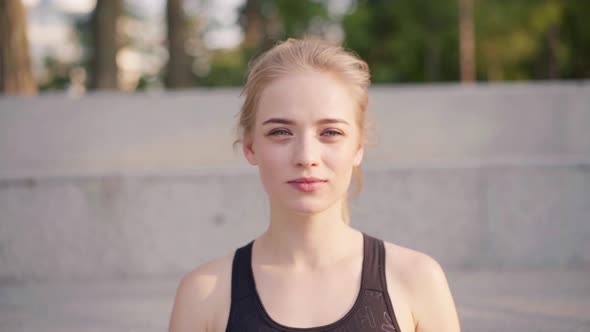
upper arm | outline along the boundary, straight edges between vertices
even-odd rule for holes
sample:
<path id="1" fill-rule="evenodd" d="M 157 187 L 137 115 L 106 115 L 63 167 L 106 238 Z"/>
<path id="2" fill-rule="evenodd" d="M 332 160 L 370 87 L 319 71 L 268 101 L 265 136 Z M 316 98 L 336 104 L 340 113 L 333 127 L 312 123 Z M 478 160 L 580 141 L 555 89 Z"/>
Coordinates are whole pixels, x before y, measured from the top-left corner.
<path id="1" fill-rule="evenodd" d="M 208 318 L 210 315 L 208 308 L 205 304 L 207 299 L 210 295 L 212 289 L 204 276 L 198 274 L 198 272 L 191 272 L 182 278 L 177 290 L 171 316 L 169 327 L 169 332 L 208 331 Z"/>
<path id="2" fill-rule="evenodd" d="M 412 301 L 413 313 L 416 320 L 416 331 L 422 332 L 437 331 L 460 331 L 459 321 L 455 306 L 445 274 L 439 263 L 427 255 L 420 254 L 415 263 L 414 277 L 412 283 Z"/>
<path id="3" fill-rule="evenodd" d="M 231 257 L 227 257 L 217 260 L 211 261 L 197 268 L 183 277 L 177 289 L 169 325 L 169 332 L 187 332 L 220 330 L 227 319 L 229 312 L 230 299 L 231 261 Z"/>

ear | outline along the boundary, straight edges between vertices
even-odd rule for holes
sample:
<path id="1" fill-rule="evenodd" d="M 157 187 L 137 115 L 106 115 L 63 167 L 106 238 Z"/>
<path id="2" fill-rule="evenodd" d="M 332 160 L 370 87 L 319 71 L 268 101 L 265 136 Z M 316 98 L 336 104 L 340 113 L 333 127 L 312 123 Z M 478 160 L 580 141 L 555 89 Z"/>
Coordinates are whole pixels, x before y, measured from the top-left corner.
<path id="1" fill-rule="evenodd" d="M 360 166 L 361 163 L 364 155 L 364 144 L 359 144 L 353 160 L 353 165 L 356 167 Z"/>
<path id="2" fill-rule="evenodd" d="M 252 165 L 256 166 L 257 164 L 256 156 L 254 150 L 253 145 L 253 141 L 250 135 L 248 134 L 244 134 L 242 145 L 242 147 L 243 153 L 248 162 Z"/>

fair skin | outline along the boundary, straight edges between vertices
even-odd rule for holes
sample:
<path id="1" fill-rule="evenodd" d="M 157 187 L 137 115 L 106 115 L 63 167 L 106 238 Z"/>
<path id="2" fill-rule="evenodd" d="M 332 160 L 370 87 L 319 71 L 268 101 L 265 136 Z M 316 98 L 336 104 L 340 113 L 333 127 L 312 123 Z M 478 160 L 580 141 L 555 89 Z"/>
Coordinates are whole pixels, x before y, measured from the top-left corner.
<path id="1" fill-rule="evenodd" d="M 339 319 L 350 310 L 359 291 L 362 259 L 362 234 L 343 221 L 342 206 L 345 202 L 353 166 L 360 165 L 364 152 L 360 131 L 356 123 L 356 110 L 346 85 L 332 75 L 315 71 L 306 71 L 292 74 L 274 81 L 262 93 L 257 110 L 255 127 L 244 138 L 243 151 L 248 162 L 258 167 L 263 186 L 269 197 L 270 222 L 266 231 L 255 240 L 252 251 L 252 265 L 257 289 L 264 307 L 275 321 L 291 327 L 311 327 L 329 324 Z M 385 241 L 387 286 L 401 331 L 460 331 L 455 306 L 444 273 L 439 264 L 426 255 Z M 184 276 L 177 291 L 169 328 L 170 332 L 209 331 L 224 332 L 229 315 L 231 290 L 232 254 L 207 262 Z M 312 176 L 326 181 L 313 191 L 305 192 L 288 183 L 293 179 Z"/>

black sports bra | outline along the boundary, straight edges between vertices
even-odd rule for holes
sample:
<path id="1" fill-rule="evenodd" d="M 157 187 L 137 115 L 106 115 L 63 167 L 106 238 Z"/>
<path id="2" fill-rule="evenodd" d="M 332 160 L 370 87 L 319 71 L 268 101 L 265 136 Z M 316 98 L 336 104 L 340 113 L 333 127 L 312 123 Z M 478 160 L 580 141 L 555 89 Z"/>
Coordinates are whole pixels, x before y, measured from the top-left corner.
<path id="1" fill-rule="evenodd" d="M 233 260 L 232 274 L 231 307 L 226 332 L 265 332 L 284 331 L 288 332 L 307 331 L 358 332 L 372 332 L 377 331 L 394 332 L 401 332 L 394 313 L 387 289 L 385 273 L 385 251 L 383 241 L 377 239 L 363 233 L 363 256 L 361 286 L 353 307 L 340 319 L 333 323 L 317 327 L 299 328 L 285 326 L 273 320 L 267 313 L 256 290 L 251 263 L 253 241 L 236 250 Z"/>

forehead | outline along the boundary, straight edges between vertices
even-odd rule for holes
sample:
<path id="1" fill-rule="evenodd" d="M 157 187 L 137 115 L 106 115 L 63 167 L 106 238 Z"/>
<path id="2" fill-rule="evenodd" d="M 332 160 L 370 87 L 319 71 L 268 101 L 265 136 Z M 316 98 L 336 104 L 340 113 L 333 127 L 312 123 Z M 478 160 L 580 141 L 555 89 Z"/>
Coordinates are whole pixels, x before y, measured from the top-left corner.
<path id="1" fill-rule="evenodd" d="M 325 118 L 340 118 L 353 123 L 355 116 L 355 103 L 347 86 L 331 74 L 314 71 L 306 71 L 289 74 L 270 83 L 262 92 L 258 103 L 256 121 L 260 123 L 271 117 L 279 117 L 292 119 L 298 122 L 314 121 Z"/>

